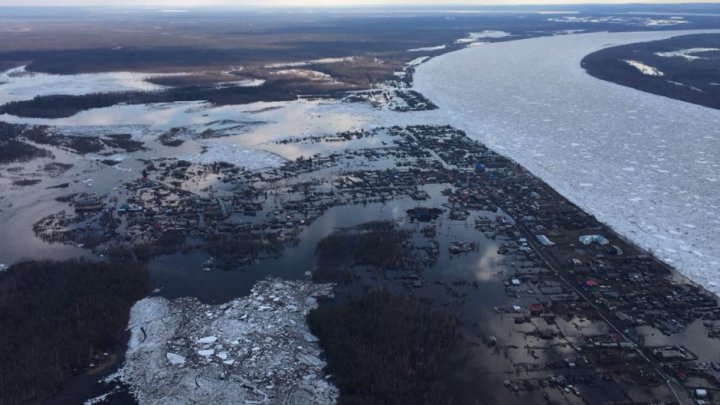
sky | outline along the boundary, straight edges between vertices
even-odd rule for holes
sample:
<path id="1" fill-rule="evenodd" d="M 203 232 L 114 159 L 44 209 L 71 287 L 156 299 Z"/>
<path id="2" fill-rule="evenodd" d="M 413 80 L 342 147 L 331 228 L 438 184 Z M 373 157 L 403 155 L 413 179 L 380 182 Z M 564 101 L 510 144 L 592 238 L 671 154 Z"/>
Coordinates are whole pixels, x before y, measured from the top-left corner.
<path id="1" fill-rule="evenodd" d="M 430 5 L 452 4 L 475 5 L 556 4 L 609 3 L 616 4 L 632 2 L 653 3 L 703 2 L 708 3 L 718 2 L 720 0 L 693 0 L 689 1 L 669 0 L 538 0 L 469 0 L 367 0 L 0 0 L 0 6 L 156 6 L 177 8 L 211 6 L 340 6 L 377 5 L 411 5 L 415 4 Z"/>

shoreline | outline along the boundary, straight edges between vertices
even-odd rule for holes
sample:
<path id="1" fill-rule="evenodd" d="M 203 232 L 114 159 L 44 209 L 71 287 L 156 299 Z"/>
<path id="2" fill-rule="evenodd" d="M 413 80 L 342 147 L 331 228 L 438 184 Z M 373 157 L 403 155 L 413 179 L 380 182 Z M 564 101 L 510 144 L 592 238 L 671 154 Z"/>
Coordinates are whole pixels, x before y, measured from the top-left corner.
<path id="1" fill-rule="evenodd" d="M 440 87 L 422 84 L 418 85 L 416 79 L 415 84 L 417 89 L 439 105 L 441 112 L 445 110 L 449 123 L 461 129 L 467 130 L 470 136 L 485 143 L 490 147 L 502 154 L 518 162 L 549 183 L 563 195 L 568 197 L 588 212 L 597 215 L 602 222 L 607 223 L 620 234 L 647 250 L 656 251 L 663 247 L 669 247 L 667 243 L 662 244 L 661 239 L 644 237 L 637 234 L 640 229 L 636 221 L 630 222 L 613 217 L 613 211 L 622 210 L 617 202 L 611 210 L 608 206 L 598 207 L 597 202 L 588 196 L 599 192 L 597 191 L 578 191 L 583 189 L 583 185 L 573 185 L 563 177 L 567 172 L 558 172 L 549 165 L 538 161 L 551 156 L 552 150 L 549 145 L 554 142 L 560 146 L 564 143 L 574 142 L 583 143 L 578 137 L 566 141 L 557 135 L 553 141 L 548 140 L 548 146 L 539 148 L 534 147 L 529 132 L 532 124 L 530 120 L 519 118 L 523 122 L 512 129 L 502 129 L 495 124 L 487 125 L 473 121 L 473 117 L 468 121 L 463 121 L 464 117 L 468 116 L 468 112 L 461 110 L 457 102 L 453 103 Z M 699 284 L 711 289 L 715 295 L 720 293 L 720 287 L 714 287 L 708 275 L 687 271 L 697 267 L 701 261 L 696 260 L 690 264 L 683 264 L 682 258 L 669 252 L 661 251 L 659 256 L 669 266 L 677 269 L 681 274 Z M 599 83 L 598 88 L 613 88 L 619 93 L 634 93 L 635 98 L 640 98 L 652 103 L 654 98 L 659 96 L 595 78 L 580 67 L 579 63 L 573 68 L 573 72 L 569 74 L 568 82 L 580 82 L 588 78 Z M 718 30 L 701 30 L 699 31 L 651 32 L 606 34 L 611 38 L 615 37 L 630 36 L 621 43 L 633 43 L 696 33 L 718 32 Z M 682 107 L 686 104 L 684 110 L 694 109 L 716 115 L 720 115 L 717 110 L 668 98 L 667 104 Z M 434 58 L 427 63 L 422 65 L 419 70 L 421 75 L 427 71 L 430 64 L 438 65 L 438 58 Z M 520 143 L 529 149 L 535 150 L 540 149 L 536 152 L 539 156 L 535 157 L 530 154 L 520 151 Z M 465 58 L 481 48 L 474 48 L 460 51 Z M 573 155 L 563 149 L 555 152 L 563 152 L 562 159 L 572 159 Z M 707 250 L 709 245 L 705 242 L 703 255 L 713 254 L 712 249 Z M 551 118 L 557 120 L 563 125 L 562 112 Z M 537 121 L 541 131 L 547 126 L 542 123 L 542 116 Z M 604 137 L 613 137 L 613 133 L 607 134 L 603 131 L 599 133 Z M 594 36 L 603 34 L 590 33 L 577 35 L 582 36 Z M 631 38 L 635 34 L 643 34 L 643 39 Z M 567 61 L 552 65 L 556 67 L 567 65 Z M 575 175 L 572 180 L 583 183 L 579 176 Z M 511 136 L 511 141 L 504 141 L 501 136 Z M 514 85 L 509 91 L 523 87 L 520 85 Z M 493 97 L 494 93 L 488 94 L 486 88 L 485 97 Z M 700 176 L 695 182 L 699 184 L 704 180 Z M 709 257 L 706 262 L 710 262 L 710 272 L 713 265 Z M 521 96 L 523 103 L 532 104 Z M 706 225 L 708 231 L 712 230 L 712 225 Z M 603 166 L 599 166 L 596 170 L 607 169 Z M 479 117 L 486 117 L 483 112 L 480 112 Z M 611 46 L 620 45 L 616 40 Z M 449 56 L 455 60 L 461 56 Z M 504 100 L 500 103 L 504 106 L 508 103 Z M 580 125 L 574 123 L 576 131 Z M 651 137 L 648 142 L 652 142 L 655 137 Z M 583 158 L 575 155 L 575 160 Z M 543 39 L 530 39 L 536 42 Z M 576 78 L 579 76 L 587 76 L 587 78 Z M 592 132 L 586 134 L 588 136 L 593 136 Z M 448 114 L 448 104 L 451 105 Z M 585 183 L 595 183 L 591 180 Z M 609 187 L 603 192 L 609 192 Z M 627 207 L 632 207 L 632 201 Z M 574 56 L 573 63 L 578 57 Z M 445 54 L 445 58 L 452 54 Z M 545 107 L 541 111 L 548 111 Z M 605 117 L 609 121 L 612 117 Z M 596 183 L 590 187 L 597 187 Z M 516 113 L 510 110 L 511 115 Z M 549 139 L 554 137 L 548 134 Z M 562 104 L 558 109 L 564 108 Z M 583 167 L 578 170 L 586 170 Z M 717 261 L 714 266 L 718 267 Z M 490 89 L 494 89 L 491 84 Z M 587 170 L 591 170 L 589 165 Z M 634 172 L 629 172 L 631 176 Z M 636 197 L 646 197 L 640 195 Z M 569 112 L 565 114 L 573 114 Z M 547 136 L 543 134 L 539 136 Z"/>

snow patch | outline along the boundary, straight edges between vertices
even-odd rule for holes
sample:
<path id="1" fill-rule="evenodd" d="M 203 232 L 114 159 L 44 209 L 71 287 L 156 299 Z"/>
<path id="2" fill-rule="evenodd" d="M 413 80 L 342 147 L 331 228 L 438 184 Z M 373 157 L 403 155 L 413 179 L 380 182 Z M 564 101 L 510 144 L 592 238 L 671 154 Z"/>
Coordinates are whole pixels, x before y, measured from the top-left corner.
<path id="1" fill-rule="evenodd" d="M 265 68 L 275 69 L 279 68 L 302 67 L 315 64 L 333 64 L 347 62 L 351 62 L 355 60 L 355 57 L 351 56 L 352 57 L 336 58 L 326 58 L 310 60 L 297 62 L 283 63 L 279 63 L 267 65 L 266 64 Z"/>
<path id="2" fill-rule="evenodd" d="M 663 72 L 656 68 L 645 64 L 639 61 L 633 60 L 621 60 L 624 62 L 638 70 L 642 74 L 650 76 L 664 76 Z"/>
<path id="3" fill-rule="evenodd" d="M 220 88 L 229 87 L 258 87 L 262 86 L 267 82 L 263 79 L 247 79 L 243 80 L 219 83 L 216 87 Z"/>
<path id="4" fill-rule="evenodd" d="M 641 17 L 621 17 L 617 16 L 597 17 L 563 16 L 565 17 L 558 17 L 548 18 L 548 21 L 554 22 L 575 23 L 586 23 L 601 24 L 599 23 L 624 24 L 646 27 L 657 27 L 676 26 L 682 24 L 689 23 L 681 17 L 672 17 L 668 19 L 657 19 Z"/>
<path id="5" fill-rule="evenodd" d="M 688 61 L 692 61 L 702 59 L 718 59 L 698 56 L 696 54 L 700 53 L 711 52 L 715 52 L 720 51 L 720 48 L 690 48 L 688 49 L 683 49 L 674 51 L 662 52 L 656 52 L 655 55 L 657 56 L 669 58 L 674 57 L 678 57 L 686 59 Z"/>
<path id="6" fill-rule="evenodd" d="M 425 62 L 430 59 L 428 56 L 423 56 L 414 59 L 407 63 L 407 66 L 410 67 L 414 67 L 419 65 Z"/>
<path id="7" fill-rule="evenodd" d="M 674 26 L 682 24 L 689 23 L 681 17 L 673 17 L 669 19 L 647 19 L 641 24 L 647 27 L 668 26 Z"/>
<path id="8" fill-rule="evenodd" d="M 333 77 L 325 73 L 313 70 L 305 69 L 285 69 L 274 72 L 274 74 L 279 75 L 290 76 L 294 76 L 313 81 L 324 81 L 333 82 L 335 81 Z"/>
<path id="9" fill-rule="evenodd" d="M 446 45 L 442 45 L 426 47 L 422 47 L 410 49 L 406 50 L 409 52 L 430 52 L 435 51 L 442 50 L 446 49 Z"/>
<path id="10" fill-rule="evenodd" d="M 473 32 L 469 33 L 467 37 L 456 40 L 455 43 L 460 44 L 468 44 L 476 42 L 483 39 L 494 39 L 507 37 L 512 35 L 506 32 L 494 30 L 486 30 L 479 32 Z"/>

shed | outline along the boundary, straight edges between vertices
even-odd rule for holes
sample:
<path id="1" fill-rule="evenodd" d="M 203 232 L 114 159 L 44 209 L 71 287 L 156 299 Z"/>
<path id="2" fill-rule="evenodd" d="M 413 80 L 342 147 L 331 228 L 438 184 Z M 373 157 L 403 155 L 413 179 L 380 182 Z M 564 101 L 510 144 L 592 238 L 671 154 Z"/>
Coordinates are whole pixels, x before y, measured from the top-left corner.
<path id="1" fill-rule="evenodd" d="M 537 236 L 536 234 L 536 239 L 544 246 L 553 246 L 554 244 L 546 235 L 542 234 L 538 234 Z"/>

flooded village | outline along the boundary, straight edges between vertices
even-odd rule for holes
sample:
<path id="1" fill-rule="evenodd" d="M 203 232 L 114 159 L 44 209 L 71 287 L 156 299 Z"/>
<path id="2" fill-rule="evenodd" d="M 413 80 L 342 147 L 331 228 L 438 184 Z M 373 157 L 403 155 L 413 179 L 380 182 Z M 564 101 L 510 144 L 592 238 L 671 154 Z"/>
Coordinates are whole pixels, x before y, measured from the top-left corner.
<path id="1" fill-rule="evenodd" d="M 456 366 L 446 376 L 463 404 L 482 394 L 499 403 L 703 403 L 712 403 L 720 387 L 720 366 L 715 349 L 720 332 L 720 311 L 716 297 L 687 280 L 588 215 L 518 165 L 465 136 L 463 132 L 445 125 L 382 128 L 277 141 L 282 143 L 339 144 L 344 146 L 284 163 L 276 168 L 253 172 L 227 163 L 198 164 L 172 158 L 146 161 L 138 175 L 108 193 L 61 196 L 63 209 L 34 223 L 34 232 L 45 241 L 81 246 L 102 257 L 129 256 L 148 263 L 155 280 L 156 295 L 173 297 L 188 294 L 214 305 L 249 293 L 255 282 L 274 277 L 336 283 L 334 298 L 319 305 L 342 305 L 371 291 L 384 290 L 430 302 L 433 309 L 457 317 L 460 342 L 447 359 Z M 196 283 L 179 292 L 174 290 L 179 282 L 169 271 L 187 275 Z M 219 380 L 234 367 L 220 361 L 212 371 Z M 177 340 L 162 341 L 168 354 Z M 168 369 L 179 365 L 168 355 Z M 183 363 L 191 370 L 205 363 Z M 369 234 L 372 244 L 356 236 Z"/>
<path id="2" fill-rule="evenodd" d="M 447 51 L 456 55 L 497 42 L 570 36 L 584 32 L 716 27 L 714 18 L 633 16 L 555 17 L 533 12 L 487 16 L 443 11 L 437 15 L 407 19 L 380 13 L 357 22 L 354 15 L 332 21 L 338 33 L 325 37 L 322 17 L 285 31 L 286 15 L 276 22 L 260 12 L 231 44 L 226 31 L 238 29 L 235 17 L 213 16 L 224 23 L 192 39 L 200 48 L 112 49 L 118 55 L 92 50 L 89 66 L 65 61 L 64 53 L 40 53 L 36 62 L 10 58 L 0 81 L 5 103 L 0 108 L 0 341 L 7 342 L 0 353 L 0 405 L 38 405 L 341 404 L 523 405 L 528 404 L 720 404 L 720 305 L 711 285 L 701 285 L 687 268 L 639 245 L 645 240 L 603 223 L 562 187 L 512 152 L 517 145 L 488 146 L 514 128 L 503 110 L 493 122 L 470 108 L 447 108 L 447 100 L 429 94 L 460 78 L 436 76 L 424 90 L 412 83 L 417 68 L 432 65 Z M 531 121 L 524 137 L 547 124 L 560 134 L 580 131 L 522 111 L 517 117 Z M 591 156 L 583 143 L 569 143 L 575 159 Z M 136 61 L 138 72 L 114 72 L 127 58 Z M 175 13 L 166 20 L 206 26 Z M 288 47 L 287 39 L 305 32 L 305 42 Z M 592 107 L 582 112 L 609 120 L 609 115 Z M 357 35 L 378 22 L 386 31 Z M 217 52 L 204 49 L 219 37 L 223 45 Z M 419 34 L 413 19 L 427 21 L 426 32 Z M 528 108 L 537 109 L 537 97 L 527 97 Z M 552 158 L 529 147 L 536 159 Z M 476 103 L 474 93 L 457 103 Z M 249 49 L 258 40 L 268 48 Z M 551 147 L 566 148 L 561 139 Z"/>

